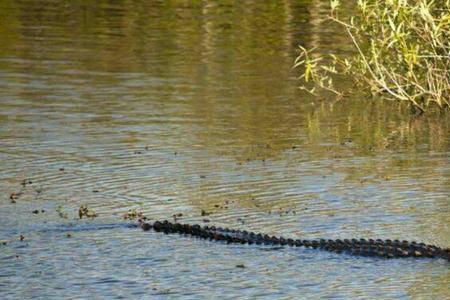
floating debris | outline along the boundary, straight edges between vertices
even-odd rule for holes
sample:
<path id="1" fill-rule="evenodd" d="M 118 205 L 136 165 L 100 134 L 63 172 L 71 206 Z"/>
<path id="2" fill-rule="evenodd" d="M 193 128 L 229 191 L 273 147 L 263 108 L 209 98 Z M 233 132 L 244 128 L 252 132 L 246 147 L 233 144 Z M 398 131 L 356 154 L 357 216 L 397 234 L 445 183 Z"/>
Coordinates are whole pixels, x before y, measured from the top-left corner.
<path id="1" fill-rule="evenodd" d="M 25 236 L 21 234 L 19 239 L 21 240 L 19 241 L 24 241 L 25 237 Z"/>
<path id="2" fill-rule="evenodd" d="M 21 185 L 24 187 L 26 187 L 26 185 L 30 185 L 34 183 L 29 179 L 24 179 L 23 181 L 22 179 Z"/>
<path id="3" fill-rule="evenodd" d="M 129 209 L 128 212 L 123 215 L 123 218 L 126 220 L 134 220 L 136 219 L 147 220 L 147 218 L 142 211 L 138 211 L 135 209 Z"/>
<path id="4" fill-rule="evenodd" d="M 238 264 L 237 263 L 236 268 L 245 268 L 245 265 L 243 264 Z"/>
<path id="5" fill-rule="evenodd" d="M 78 211 L 79 218 L 82 219 L 83 215 L 84 216 L 88 218 L 94 218 L 98 216 L 93 210 L 88 208 L 87 205 L 81 205 Z"/>
<path id="6" fill-rule="evenodd" d="M 17 201 L 18 199 L 22 194 L 22 192 L 13 192 L 12 194 L 11 192 L 9 199 L 10 197 L 11 203 L 16 203 L 16 199 Z"/>
<path id="7" fill-rule="evenodd" d="M 41 186 L 39 187 L 33 187 L 37 195 L 40 195 L 43 191 L 43 187 Z"/>
<path id="8" fill-rule="evenodd" d="M 182 217 L 184 215 L 181 213 L 176 213 L 178 214 L 173 214 L 173 216 L 172 216 L 174 220 L 174 222 L 177 222 L 178 218 Z"/>
<path id="9" fill-rule="evenodd" d="M 212 213 L 206 212 L 206 211 L 202 209 L 201 212 L 201 216 L 207 216 L 211 214 Z"/>
<path id="10" fill-rule="evenodd" d="M 67 233 L 66 236 L 67 238 L 71 238 L 72 236 L 72 234 L 71 233 Z"/>
<path id="11" fill-rule="evenodd" d="M 63 207 L 62 205 L 58 205 L 56 209 L 57 214 L 58 212 L 59 217 L 64 218 L 68 218 L 68 214 L 67 213 L 63 211 Z"/>

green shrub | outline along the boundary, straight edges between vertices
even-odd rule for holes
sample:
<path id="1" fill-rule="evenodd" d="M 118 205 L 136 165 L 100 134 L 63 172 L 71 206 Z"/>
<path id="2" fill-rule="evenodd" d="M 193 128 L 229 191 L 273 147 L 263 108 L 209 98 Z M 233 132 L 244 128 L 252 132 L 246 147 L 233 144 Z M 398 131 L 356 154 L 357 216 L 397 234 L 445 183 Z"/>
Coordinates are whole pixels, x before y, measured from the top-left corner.
<path id="1" fill-rule="evenodd" d="M 367 89 L 373 94 L 380 95 L 385 99 L 406 101 L 421 112 L 427 111 L 433 103 L 441 109 L 450 107 L 450 0 L 357 0 L 355 16 L 345 20 L 339 15 L 340 0 L 331 0 L 330 19 L 344 27 L 355 49 L 355 55 L 348 57 L 341 57 L 332 54 L 328 56 L 320 55 L 301 47 L 301 53 L 295 63 L 296 67 L 300 66 L 304 67 L 301 77 L 305 83 L 302 88 L 314 94 L 318 88 L 328 90 L 342 97 L 344 92 L 335 87 L 333 79 L 335 75 L 346 75 L 353 79 L 356 85 Z"/>

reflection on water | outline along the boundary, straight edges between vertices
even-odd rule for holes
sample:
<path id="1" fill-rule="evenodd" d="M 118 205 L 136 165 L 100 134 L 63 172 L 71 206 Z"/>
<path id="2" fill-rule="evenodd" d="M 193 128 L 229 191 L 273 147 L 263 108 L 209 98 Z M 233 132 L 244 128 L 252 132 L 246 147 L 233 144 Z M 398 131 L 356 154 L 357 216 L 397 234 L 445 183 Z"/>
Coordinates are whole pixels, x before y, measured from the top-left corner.
<path id="1" fill-rule="evenodd" d="M 224 245 L 173 236 L 162 236 L 112 224 L 123 224 L 122 215 L 131 207 L 144 211 L 150 218 L 163 219 L 181 213 L 183 222 L 202 222 L 287 236 L 314 238 L 378 237 L 412 239 L 450 247 L 450 118 L 414 117 L 404 113 L 405 107 L 370 100 L 350 99 L 339 102 L 328 99 L 315 99 L 298 90 L 298 71 L 292 69 L 298 43 L 325 49 L 349 51 L 343 33 L 325 20 L 326 8 L 321 1 L 202 1 L 0 1 L 0 191 L 0 239 L 8 242 L 1 245 L 0 298 L 122 297 L 201 298 L 229 296 L 280 298 L 316 297 L 355 298 L 450 298 L 448 264 L 442 261 L 382 260 L 349 257 L 298 249 L 270 250 L 255 246 Z M 95 220 L 74 221 L 79 205 L 86 204 L 100 215 Z M 21 180 L 31 178 L 34 184 L 21 187 Z M 9 198 L 12 192 L 21 193 L 14 204 Z M 94 230 L 76 230 L 85 225 Z M 201 217 L 202 210 L 212 214 Z M 21 233 L 26 240 L 17 241 Z M 244 263 L 245 269 L 234 267 Z"/>

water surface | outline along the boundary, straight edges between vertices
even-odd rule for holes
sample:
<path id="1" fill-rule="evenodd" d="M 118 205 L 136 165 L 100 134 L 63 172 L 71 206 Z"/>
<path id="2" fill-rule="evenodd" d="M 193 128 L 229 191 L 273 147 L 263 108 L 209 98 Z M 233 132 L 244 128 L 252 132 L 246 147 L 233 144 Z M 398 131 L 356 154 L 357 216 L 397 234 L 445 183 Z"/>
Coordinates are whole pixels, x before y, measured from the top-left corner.
<path id="1" fill-rule="evenodd" d="M 152 219 L 170 219 L 181 212 L 180 222 L 212 224 L 296 238 L 357 238 L 364 237 L 418 240 L 450 248 L 450 120 L 447 116 L 418 118 L 405 113 L 406 107 L 357 97 L 336 101 L 327 95 L 315 98 L 298 89 L 300 71 L 292 68 L 299 44 L 344 54 L 351 50 L 342 30 L 326 21 L 326 6 L 319 1 L 81 1 L 0 1 L 0 194 L 0 240 L 8 242 L 0 247 L 0 299 L 36 298 L 102 298 L 193 299 L 210 298 L 345 299 L 402 298 L 409 299 L 450 298 L 450 271 L 448 262 L 437 260 L 384 260 L 332 254 L 308 249 L 275 249 L 259 246 L 229 245 L 141 231 L 128 226 L 122 217 L 130 208 L 142 211 Z M 92 220 L 78 219 L 79 205 L 87 205 L 99 215 Z M 21 193 L 13 204 L 9 198 L 12 193 Z M 23 179 L 31 179 L 32 185 L 20 186 Z"/>

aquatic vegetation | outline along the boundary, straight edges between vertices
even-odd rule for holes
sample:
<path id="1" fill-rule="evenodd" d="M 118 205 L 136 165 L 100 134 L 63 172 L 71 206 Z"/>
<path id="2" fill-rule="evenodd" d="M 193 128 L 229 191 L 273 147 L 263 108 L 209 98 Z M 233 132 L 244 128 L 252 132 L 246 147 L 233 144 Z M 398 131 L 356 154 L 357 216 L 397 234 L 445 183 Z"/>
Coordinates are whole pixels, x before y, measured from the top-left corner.
<path id="1" fill-rule="evenodd" d="M 414 109 L 421 113 L 434 106 L 442 110 L 450 108 L 450 0 L 419 0 L 415 1 L 399 0 L 357 0 L 355 16 L 346 19 L 340 15 L 340 0 L 332 0 L 330 7 L 330 19 L 344 28 L 356 53 L 349 57 L 343 57 L 332 54 L 321 55 L 300 46 L 301 52 L 295 63 L 296 67 L 303 66 L 303 73 L 300 77 L 304 82 L 303 89 L 315 95 L 317 88 L 331 92 L 341 97 L 346 93 L 336 86 L 334 79 L 338 76 L 343 75 L 353 78 L 356 88 L 367 90 L 373 95 L 380 95 L 382 99 L 401 101 L 410 103 Z"/>

